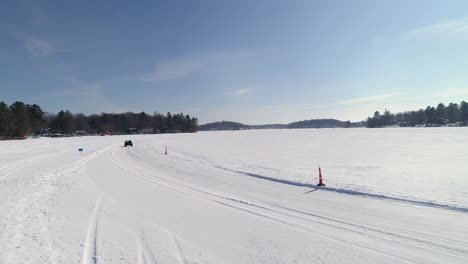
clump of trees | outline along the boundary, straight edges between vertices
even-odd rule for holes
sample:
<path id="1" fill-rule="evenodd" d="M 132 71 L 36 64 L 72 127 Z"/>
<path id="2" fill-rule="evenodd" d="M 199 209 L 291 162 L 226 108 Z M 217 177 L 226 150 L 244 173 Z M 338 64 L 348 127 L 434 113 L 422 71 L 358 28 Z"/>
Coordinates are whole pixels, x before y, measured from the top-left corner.
<path id="1" fill-rule="evenodd" d="M 23 138 L 34 131 L 37 131 L 43 128 L 46 124 L 43 111 L 38 105 L 34 104 L 33 105 L 25 104 L 22 102 L 15 102 L 9 106 L 1 100 L 0 102 L 0 138 L 13 137 L 19 138 Z"/>
<path id="2" fill-rule="evenodd" d="M 468 102 L 463 101 L 459 104 L 455 103 L 451 103 L 446 106 L 442 102 L 435 107 L 429 106 L 425 109 L 420 109 L 416 111 L 409 111 L 396 113 L 392 113 L 386 109 L 383 113 L 376 111 L 372 117 L 368 117 L 366 126 L 372 128 L 378 127 L 393 126 L 441 126 L 449 124 L 454 124 L 460 126 L 464 126 L 468 125 Z"/>
<path id="3" fill-rule="evenodd" d="M 67 110 L 56 114 L 46 113 L 36 104 L 31 105 L 20 102 L 16 102 L 8 106 L 5 102 L 0 101 L 0 139 L 5 138 L 25 138 L 27 135 L 43 133 L 45 131 L 69 135 L 77 131 L 85 133 L 123 134 L 138 133 L 159 133 L 196 132 L 198 128 L 198 119 L 182 113 L 177 114 L 173 114 L 169 112 L 165 115 L 155 113 L 151 115 L 144 112 L 138 113 L 129 112 L 116 114 L 114 113 L 103 113 L 99 115 L 95 114 L 94 115 L 74 114 Z"/>
<path id="4" fill-rule="evenodd" d="M 169 112 L 165 115 L 157 113 L 151 115 L 144 112 L 138 113 L 129 112 L 116 114 L 114 113 L 104 113 L 97 115 L 72 114 L 68 111 L 61 111 L 55 116 L 49 117 L 50 128 L 54 130 L 69 134 L 73 131 L 85 131 L 91 133 L 120 134 L 139 133 L 175 133 L 180 132 L 184 133 L 191 132 L 196 132 L 198 128 L 198 119 L 182 113 L 178 114 L 173 114 Z"/>
<path id="5" fill-rule="evenodd" d="M 286 126 L 289 128 L 337 128 L 341 127 L 348 128 L 352 126 L 351 122 L 349 121 L 342 121 L 334 119 L 310 119 L 312 120 L 307 120 L 290 123 Z"/>

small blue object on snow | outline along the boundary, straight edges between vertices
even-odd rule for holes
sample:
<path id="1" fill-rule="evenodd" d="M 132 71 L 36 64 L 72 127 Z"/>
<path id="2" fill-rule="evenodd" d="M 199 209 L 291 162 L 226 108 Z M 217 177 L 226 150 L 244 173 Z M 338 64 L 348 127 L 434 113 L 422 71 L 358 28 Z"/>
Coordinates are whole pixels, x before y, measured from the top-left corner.
<path id="1" fill-rule="evenodd" d="M 78 148 L 79 152 L 83 152 L 83 148 L 79 148 L 79 150 Z"/>

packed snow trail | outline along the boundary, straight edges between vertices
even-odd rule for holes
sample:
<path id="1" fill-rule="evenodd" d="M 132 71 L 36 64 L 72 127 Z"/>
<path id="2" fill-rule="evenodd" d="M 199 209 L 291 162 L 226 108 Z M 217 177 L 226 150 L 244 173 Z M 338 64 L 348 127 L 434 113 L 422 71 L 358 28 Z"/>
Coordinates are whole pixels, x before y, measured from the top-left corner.
<path id="1" fill-rule="evenodd" d="M 254 144 L 266 138 L 275 139 L 287 135 L 283 143 L 293 141 L 291 137 L 310 133 L 317 137 L 316 130 L 297 131 L 253 131 L 180 135 L 90 137 L 62 139 L 42 139 L 7 143 L 0 156 L 0 167 L 6 176 L 0 180 L 0 263 L 199 263 L 466 263 L 468 256 L 468 213 L 449 209 L 453 207 L 463 208 L 464 195 L 453 197 L 454 205 L 447 199 L 433 201 L 433 197 L 388 195 L 377 196 L 375 191 L 385 187 L 378 184 L 372 189 L 359 188 L 360 192 L 369 196 L 355 195 L 357 191 L 341 192 L 313 187 L 314 176 L 308 183 L 293 185 L 285 181 L 301 183 L 292 178 L 289 170 L 274 158 L 269 161 L 271 148 L 257 145 L 247 152 L 242 144 Z M 340 133 L 352 138 L 354 131 L 333 130 L 333 136 Z M 135 147 L 123 148 L 124 139 L 131 139 Z M 302 154 L 299 147 L 294 151 L 289 150 L 292 159 Z M 345 187 L 334 185 L 332 177 L 326 178 L 331 188 L 339 189 Z M 311 175 L 316 168 L 302 171 Z M 462 158 L 468 153 L 463 151 L 457 154 Z M 84 153 L 78 153 L 78 147 L 84 147 Z M 239 135 L 243 136 L 246 142 L 239 142 Z M 408 202 L 410 200 L 425 202 L 420 204 Z M 430 204 L 446 205 L 445 209 Z M 404 134 L 406 130 L 397 130 L 398 134 Z M 368 162 L 368 168 L 378 164 Z M 168 155 L 163 154 L 168 145 Z M 451 175 L 452 180 L 461 178 Z M 253 160 L 254 151 L 258 158 Z M 466 182 L 456 182 L 463 186 Z"/>
<path id="2" fill-rule="evenodd" d="M 99 217 L 103 197 L 100 197 L 97 201 L 92 215 L 89 224 L 85 242 L 84 246 L 83 257 L 83 264 L 97 264 L 97 237 Z"/>
<path id="3" fill-rule="evenodd" d="M 113 162 L 128 173 L 142 179 L 193 197 L 215 202 L 239 211 L 264 218 L 287 226 L 297 230 L 349 245 L 349 239 L 354 237 L 352 244 L 367 250 L 390 256 L 398 260 L 407 260 L 415 263 L 421 258 L 417 253 L 415 258 L 411 258 L 412 251 L 417 250 L 447 254 L 464 258 L 468 252 L 465 248 L 466 242 L 447 244 L 447 239 L 423 233 L 419 233 L 403 228 L 406 224 L 399 221 L 408 221 L 408 217 L 415 214 L 404 213 L 405 218 L 384 227 L 375 227 L 376 219 L 384 218 L 385 214 L 374 216 L 366 216 L 364 212 L 360 212 L 356 220 L 359 224 L 354 223 L 348 219 L 356 215 L 356 206 L 351 206 L 352 210 L 343 208 L 331 212 L 337 211 L 346 217 L 330 217 L 322 216 L 329 214 L 329 204 L 317 204 L 314 200 L 305 199 L 293 192 L 284 193 L 274 187 L 275 183 L 265 188 L 266 183 L 259 182 L 255 179 L 243 179 L 239 180 L 239 175 L 224 175 L 223 185 L 216 181 L 217 177 L 212 177 L 212 181 L 205 181 L 216 174 L 216 168 L 211 172 L 206 168 L 191 168 L 186 171 L 176 164 L 166 165 L 171 162 L 166 159 L 160 164 L 155 156 L 145 164 L 145 159 L 136 151 L 118 152 L 121 156 Z M 299 206 L 310 207 L 310 203 L 314 204 L 313 208 L 323 207 L 316 213 L 298 210 Z M 281 193 L 281 199 L 289 202 L 294 199 L 294 203 L 288 203 L 286 207 L 280 205 L 281 201 L 272 197 Z M 398 254 L 390 255 L 387 248 L 398 248 Z M 403 205 L 400 210 L 410 211 L 407 206 Z M 237 197 L 241 194 L 249 200 L 243 200 Z M 375 241 L 379 241 L 380 248 L 375 246 Z M 432 208 L 421 208 L 421 210 L 435 210 Z M 394 206 L 398 208 L 399 204 L 394 205 L 390 203 L 388 207 Z M 258 205 L 251 200 L 259 199 Z M 265 200 L 265 196 L 270 192 L 269 198 Z M 407 259 L 403 256 L 405 251 L 408 255 Z M 437 225 L 430 228 L 441 229 Z M 259 193 L 262 193 L 261 198 L 257 198 Z M 210 191 L 210 183 L 214 191 Z M 425 263 L 431 263 L 428 258 Z M 230 197 L 229 192 L 234 193 Z M 284 198 L 290 195 L 290 199 Z M 126 162 L 124 158 L 129 158 Z M 361 236 L 366 239 L 358 238 Z M 417 238 L 413 233 L 417 234 Z"/>
<path id="4" fill-rule="evenodd" d="M 0 180 L 0 246 L 1 250 L 0 257 L 0 263 L 37 263 L 41 261 L 48 263 L 55 263 L 70 259 L 66 254 L 71 248 L 67 247 L 67 228 L 66 223 L 74 221 L 63 213 L 67 206 L 62 198 L 73 188 L 72 181 L 78 180 L 82 182 L 82 179 L 75 178 L 86 163 L 100 153 L 112 147 L 108 142 L 101 142 L 90 148 L 88 153 L 79 154 L 76 148 L 65 140 L 63 145 L 58 142 L 55 149 L 46 145 L 41 148 L 32 150 L 33 156 L 29 151 L 25 151 L 24 155 L 17 155 L 19 162 L 11 162 L 15 165 L 14 170 L 11 166 Z M 18 141 L 19 144 L 38 143 L 35 141 Z"/>

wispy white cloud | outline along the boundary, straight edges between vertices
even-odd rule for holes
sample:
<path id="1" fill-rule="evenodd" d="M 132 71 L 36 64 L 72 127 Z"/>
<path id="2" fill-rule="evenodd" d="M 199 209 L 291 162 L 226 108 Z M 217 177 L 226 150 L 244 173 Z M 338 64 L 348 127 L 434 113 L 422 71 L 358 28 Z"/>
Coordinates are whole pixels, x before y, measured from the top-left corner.
<path id="1" fill-rule="evenodd" d="M 199 117 L 201 123 L 206 123 L 215 121 L 226 120 L 241 122 L 246 124 L 289 123 L 295 121 L 310 119 L 331 118 L 342 120 L 361 121 L 372 115 L 376 111 L 382 111 L 386 108 L 392 112 L 399 112 L 416 110 L 421 108 L 425 108 L 429 105 L 434 106 L 441 102 L 445 104 L 452 102 L 458 103 L 463 100 L 468 101 L 468 87 L 464 88 L 445 88 L 423 92 L 419 90 L 412 91 L 410 90 L 398 93 L 390 93 L 376 94 L 368 96 L 356 97 L 333 101 L 325 102 L 297 103 L 288 103 L 264 105 L 265 104 L 244 105 L 241 107 L 235 104 L 230 104 L 219 107 L 199 106 L 201 107 L 191 109 L 187 112 Z"/>
<path id="2" fill-rule="evenodd" d="M 238 89 L 233 91 L 233 95 L 235 96 L 239 96 L 238 97 L 247 95 L 250 91 L 249 89 L 245 88 L 241 89 Z"/>
<path id="3" fill-rule="evenodd" d="M 383 101 L 386 106 L 389 103 L 383 99 L 391 98 L 391 96 L 385 95 L 375 96 L 345 99 L 347 100 L 324 103 L 299 103 L 264 105 L 257 105 L 245 106 L 240 109 L 236 105 L 228 106 L 224 106 L 218 109 L 199 109 L 193 113 L 200 117 L 200 122 L 210 122 L 222 120 L 227 120 L 236 121 L 248 124 L 287 123 L 302 120 L 328 118 L 334 118 L 342 120 L 347 120 L 358 121 L 363 120 L 371 113 L 376 110 L 381 108 Z"/>
<path id="4" fill-rule="evenodd" d="M 43 37 L 39 37 L 34 35 L 21 32 L 15 33 L 19 39 L 22 43 L 27 52 L 34 58 L 42 58 L 50 56 L 58 53 L 68 51 L 62 47 L 59 47 L 54 41 L 47 39 Z"/>
<path id="5" fill-rule="evenodd" d="M 40 95 L 31 99 L 42 101 L 58 100 L 67 102 L 69 105 L 65 106 L 61 105 L 56 106 L 61 109 L 66 108 L 72 111 L 76 109 L 86 109 L 87 114 L 105 112 L 124 112 L 128 110 L 114 104 L 108 97 L 103 94 L 105 86 L 98 82 L 86 82 L 72 78 L 66 78 L 64 88 L 51 91 L 45 94 Z M 53 110 L 59 110 L 58 108 Z"/>
<path id="6" fill-rule="evenodd" d="M 453 36 L 458 37 L 456 36 L 467 37 L 468 35 L 468 18 L 462 18 L 460 19 L 452 20 L 433 24 L 409 30 L 402 35 L 402 39 L 411 39 L 420 37 L 441 36 L 447 36 L 445 37 Z"/>
<path id="7" fill-rule="evenodd" d="M 179 56 L 156 64 L 154 70 L 148 73 L 140 75 L 137 79 L 144 82 L 157 82 L 162 81 L 182 79 L 201 70 L 210 65 L 240 58 L 254 56 L 262 53 L 269 52 L 269 50 L 241 49 L 236 49 L 234 50 L 224 50 L 200 52 Z"/>
<path id="8" fill-rule="evenodd" d="M 335 104 L 347 105 L 352 104 L 357 104 L 361 103 L 372 102 L 384 99 L 386 99 L 394 97 L 401 95 L 400 93 L 392 93 L 390 94 L 374 95 L 370 96 L 360 97 L 351 98 L 339 101 Z"/>
<path id="9" fill-rule="evenodd" d="M 52 42 L 32 36 L 27 36 L 24 38 L 25 42 L 25 46 L 27 50 L 32 56 L 37 58 L 39 57 L 43 57 L 56 53 L 56 50 L 54 45 Z"/>
<path id="10" fill-rule="evenodd" d="M 418 107 L 424 107 L 430 105 L 434 105 L 440 103 L 447 103 L 454 102 L 456 103 L 463 100 L 467 101 L 468 93 L 468 88 L 451 88 L 447 89 L 444 89 L 432 91 L 424 93 L 414 94 L 404 98 L 401 98 L 400 101 L 405 101 L 420 102 Z"/>
<path id="11" fill-rule="evenodd" d="M 295 121 L 320 118 L 347 118 L 357 114 L 353 112 L 345 111 L 341 108 L 342 112 L 346 113 L 347 116 L 339 115 L 336 107 L 325 106 L 316 104 L 276 104 L 274 105 L 256 105 L 244 106 L 240 109 L 237 105 L 225 106 L 214 109 L 209 108 L 192 111 L 195 116 L 198 116 L 201 123 L 205 123 L 223 120 L 226 120 L 240 122 L 247 124 L 289 123 Z"/>
<path id="12" fill-rule="evenodd" d="M 443 97 L 462 96 L 467 96 L 468 94 L 468 86 L 467 88 L 449 89 L 448 89 L 432 94 L 432 96 L 437 97 Z"/>
<path id="13" fill-rule="evenodd" d="M 152 72 L 145 74 L 140 77 L 140 80 L 146 82 L 155 82 L 167 80 L 171 80 L 180 79 L 185 77 L 189 75 L 203 67 L 207 62 L 207 60 L 203 61 L 196 61 L 192 59 L 183 58 L 179 58 L 168 61 L 158 64 Z"/>

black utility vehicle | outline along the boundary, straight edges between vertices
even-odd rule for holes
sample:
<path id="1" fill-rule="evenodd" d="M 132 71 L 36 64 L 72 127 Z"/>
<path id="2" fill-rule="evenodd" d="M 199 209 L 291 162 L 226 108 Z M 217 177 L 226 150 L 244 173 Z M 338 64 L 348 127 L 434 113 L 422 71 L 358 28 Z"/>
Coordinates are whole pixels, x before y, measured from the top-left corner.
<path id="1" fill-rule="evenodd" d="M 124 144 L 124 147 L 130 146 L 133 147 L 133 144 L 131 140 L 126 140 Z"/>

